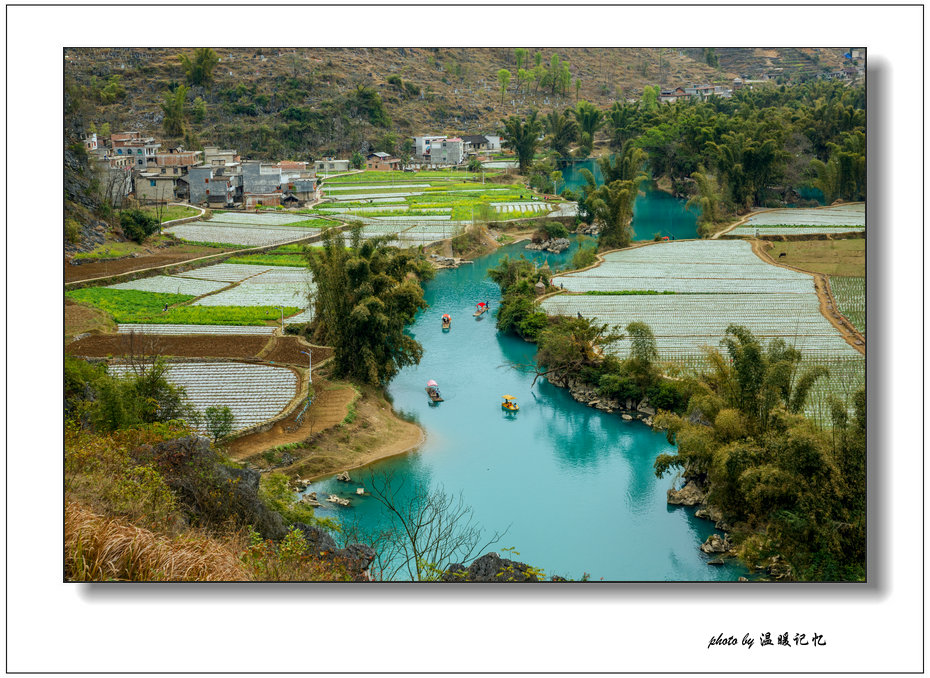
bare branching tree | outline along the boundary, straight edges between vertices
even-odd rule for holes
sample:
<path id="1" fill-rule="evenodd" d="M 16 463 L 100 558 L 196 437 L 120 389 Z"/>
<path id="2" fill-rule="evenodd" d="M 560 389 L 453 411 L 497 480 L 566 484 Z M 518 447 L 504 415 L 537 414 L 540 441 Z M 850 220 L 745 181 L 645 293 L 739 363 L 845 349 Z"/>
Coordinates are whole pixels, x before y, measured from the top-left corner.
<path id="1" fill-rule="evenodd" d="M 360 534 L 358 530 L 347 529 L 345 536 L 371 544 L 378 554 L 372 569 L 380 572 L 380 577 L 385 580 L 409 579 L 415 581 L 437 580 L 452 563 L 468 564 L 501 539 L 506 532 L 495 532 L 486 539 L 484 531 L 475 521 L 471 507 L 465 503 L 463 496 L 450 494 L 442 487 L 431 489 L 425 484 L 411 482 L 392 473 L 372 473 L 365 483 L 371 495 L 385 508 L 387 525 L 376 534 Z"/>

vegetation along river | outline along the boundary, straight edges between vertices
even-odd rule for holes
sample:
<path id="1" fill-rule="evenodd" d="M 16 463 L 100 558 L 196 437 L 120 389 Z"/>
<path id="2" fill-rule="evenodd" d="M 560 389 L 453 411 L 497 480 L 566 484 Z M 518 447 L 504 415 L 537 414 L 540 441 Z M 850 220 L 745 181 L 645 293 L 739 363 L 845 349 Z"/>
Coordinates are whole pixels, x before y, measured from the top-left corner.
<path id="1" fill-rule="evenodd" d="M 582 405 L 542 378 L 532 387 L 533 375 L 511 366 L 530 362 L 536 346 L 496 331 L 494 314 L 500 294 L 485 272 L 505 255 L 530 257 L 556 268 L 568 262 L 578 245 L 559 255 L 525 251 L 519 242 L 454 270 L 441 271 L 424 289 L 429 306 L 409 329 L 425 350 L 420 365 L 402 370 L 388 388 L 397 411 L 416 420 L 425 430 L 428 438 L 418 451 L 352 471 L 352 485 L 329 479 L 311 486 L 324 499 L 329 492 L 352 497 L 353 507 L 317 509 L 319 516 L 333 516 L 345 522 L 357 521 L 370 531 L 385 519 L 375 498 L 354 496 L 355 487 L 362 486 L 369 471 L 390 473 L 405 480 L 404 491 L 421 482 L 462 496 L 486 532 L 507 531 L 505 536 L 488 550 L 517 549 L 513 558 L 543 569 L 547 575 L 557 574 L 577 579 L 587 572 L 593 580 L 733 580 L 743 573 L 732 566 L 710 567 L 698 547 L 714 530 L 713 523 L 693 517 L 693 509 L 667 506 L 666 493 L 673 480 L 654 477 L 653 459 L 671 448 L 664 435 L 643 425 Z M 438 381 L 445 402 L 432 404 L 424 389 L 429 379 Z M 516 395 L 521 410 L 513 416 L 500 408 L 502 394 Z M 477 302 L 489 301 L 493 311 L 477 319 L 471 316 Z M 452 314 L 451 332 L 441 331 L 441 315 Z"/>

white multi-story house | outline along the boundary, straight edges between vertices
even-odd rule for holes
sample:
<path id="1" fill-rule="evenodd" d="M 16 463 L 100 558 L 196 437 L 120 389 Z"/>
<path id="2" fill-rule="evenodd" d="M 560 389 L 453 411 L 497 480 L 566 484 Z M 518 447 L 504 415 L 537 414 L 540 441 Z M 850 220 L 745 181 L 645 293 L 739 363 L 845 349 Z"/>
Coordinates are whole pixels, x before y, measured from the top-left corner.
<path id="1" fill-rule="evenodd" d="M 465 142 L 460 138 L 454 137 L 435 141 L 431 144 L 429 161 L 431 165 L 457 165 L 463 163 L 465 156 Z"/>

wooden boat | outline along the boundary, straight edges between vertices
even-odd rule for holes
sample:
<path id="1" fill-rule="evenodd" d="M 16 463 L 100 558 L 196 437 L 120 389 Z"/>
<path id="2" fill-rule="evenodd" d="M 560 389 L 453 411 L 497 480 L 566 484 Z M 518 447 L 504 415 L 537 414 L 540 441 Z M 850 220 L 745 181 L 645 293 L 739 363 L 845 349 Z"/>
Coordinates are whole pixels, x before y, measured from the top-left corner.
<path id="1" fill-rule="evenodd" d="M 515 397 L 511 395 L 504 395 L 502 405 L 501 405 L 503 409 L 511 412 L 515 412 L 519 410 L 519 407 L 515 401 Z"/>
<path id="2" fill-rule="evenodd" d="M 451 326 L 451 316 L 448 314 L 444 314 L 442 317 L 442 330 L 449 330 Z"/>
<path id="3" fill-rule="evenodd" d="M 475 317 L 481 316 L 484 313 L 489 310 L 489 304 L 482 302 L 477 305 L 475 313 L 472 315 Z"/>
<path id="4" fill-rule="evenodd" d="M 433 402 L 443 402 L 443 398 L 441 396 L 437 386 L 427 386 L 426 391 L 428 395 Z"/>

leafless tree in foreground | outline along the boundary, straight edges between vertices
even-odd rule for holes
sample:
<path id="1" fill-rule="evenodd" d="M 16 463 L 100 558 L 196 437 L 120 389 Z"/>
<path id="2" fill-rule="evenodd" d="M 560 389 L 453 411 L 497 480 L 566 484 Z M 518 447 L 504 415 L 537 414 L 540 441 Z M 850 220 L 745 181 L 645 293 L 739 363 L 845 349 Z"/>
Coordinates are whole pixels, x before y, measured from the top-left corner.
<path id="1" fill-rule="evenodd" d="M 371 544 L 378 554 L 373 567 L 383 580 L 409 579 L 415 581 L 438 580 L 451 563 L 468 564 L 501 539 L 506 532 L 495 532 L 485 541 L 484 530 L 475 521 L 471 507 L 465 503 L 463 496 L 450 494 L 442 487 L 431 489 L 424 483 L 413 483 L 392 473 L 371 473 L 365 481 L 365 488 L 386 509 L 387 525 L 376 534 L 363 535 L 356 529 L 348 528 L 352 539 Z"/>

